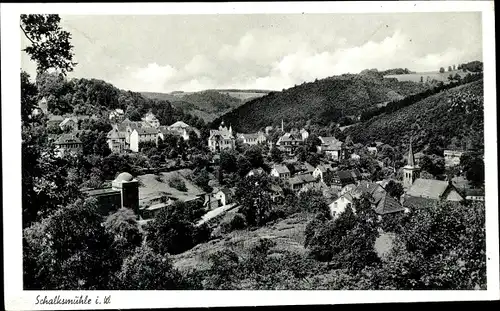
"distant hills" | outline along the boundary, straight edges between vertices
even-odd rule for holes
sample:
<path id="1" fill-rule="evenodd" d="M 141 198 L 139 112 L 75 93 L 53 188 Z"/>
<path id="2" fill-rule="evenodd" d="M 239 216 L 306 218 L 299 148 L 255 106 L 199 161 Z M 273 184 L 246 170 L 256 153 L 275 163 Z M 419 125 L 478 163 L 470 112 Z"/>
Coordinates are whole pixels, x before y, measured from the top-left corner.
<path id="1" fill-rule="evenodd" d="M 195 115 L 209 122 L 222 115 L 240 106 L 249 100 L 267 95 L 271 91 L 263 90 L 250 90 L 228 89 L 213 89 L 197 92 L 185 92 L 179 91 L 168 93 L 160 93 L 142 92 L 141 94 L 148 98 L 168 101 L 174 106 L 181 109 L 185 112 Z"/>
<path id="2" fill-rule="evenodd" d="M 236 108 L 215 119 L 212 123 L 216 125 L 222 120 L 238 131 L 245 132 L 253 132 L 270 125 L 280 125 L 282 118 L 287 126 L 302 126 L 309 122 L 327 126 L 331 122 L 338 122 L 349 118 L 356 119 L 361 112 L 371 107 L 389 102 L 413 94 L 421 92 L 429 87 L 422 83 L 383 78 L 383 73 L 373 70 L 368 70 L 358 74 L 345 74 L 298 85 L 280 92 L 271 92 L 264 96 L 250 100 Z"/>
<path id="3" fill-rule="evenodd" d="M 390 113 L 379 115 L 365 122 L 359 123 L 346 129 L 344 133 L 351 136 L 354 141 L 365 143 L 380 141 L 395 146 L 408 143 L 411 135 L 413 138 L 413 146 L 416 151 L 428 148 L 431 143 L 442 146 L 446 146 L 453 142 L 461 146 L 467 145 L 474 148 L 480 148 L 484 147 L 483 136 L 484 116 L 483 107 L 484 103 L 483 96 L 483 79 L 446 90 L 426 98 L 411 105 Z"/>

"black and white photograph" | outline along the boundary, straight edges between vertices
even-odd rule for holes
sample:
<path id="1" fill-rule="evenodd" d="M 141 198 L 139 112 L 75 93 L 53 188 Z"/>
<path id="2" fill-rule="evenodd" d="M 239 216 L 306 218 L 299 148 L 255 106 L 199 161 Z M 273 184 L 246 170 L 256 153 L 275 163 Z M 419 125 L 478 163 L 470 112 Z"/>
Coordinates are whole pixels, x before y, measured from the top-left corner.
<path id="1" fill-rule="evenodd" d="M 248 305 L 265 304 L 302 304 L 444 300 L 499 300 L 497 166 L 495 54 L 493 1 L 405 1 L 398 3 L 286 3 L 124 4 L 64 4 L 2 5 L 2 98 L 4 254 L 6 308 L 10 310 Z M 331 293 L 350 291 L 343 299 Z M 413 299 L 411 293 L 430 293 Z M 326 299 L 307 299 L 305 293 Z"/>

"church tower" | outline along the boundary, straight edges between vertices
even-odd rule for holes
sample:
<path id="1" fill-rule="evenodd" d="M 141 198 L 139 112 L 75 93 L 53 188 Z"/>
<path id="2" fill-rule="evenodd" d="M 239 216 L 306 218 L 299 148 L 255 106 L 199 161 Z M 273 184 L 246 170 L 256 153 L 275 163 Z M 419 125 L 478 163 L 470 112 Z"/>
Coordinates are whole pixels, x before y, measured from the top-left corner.
<path id="1" fill-rule="evenodd" d="M 415 180 L 415 179 L 419 178 L 420 173 L 420 169 L 418 165 L 416 165 L 412 148 L 412 142 L 410 138 L 410 146 L 409 148 L 407 165 L 403 168 L 403 186 L 406 190 L 407 189 L 412 185 Z"/>

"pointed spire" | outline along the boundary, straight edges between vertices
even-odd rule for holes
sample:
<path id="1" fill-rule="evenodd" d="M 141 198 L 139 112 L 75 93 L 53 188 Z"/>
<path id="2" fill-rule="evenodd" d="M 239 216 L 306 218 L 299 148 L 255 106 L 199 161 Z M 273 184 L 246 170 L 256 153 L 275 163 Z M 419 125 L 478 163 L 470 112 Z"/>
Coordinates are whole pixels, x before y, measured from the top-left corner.
<path id="1" fill-rule="evenodd" d="M 413 155 L 412 144 L 412 137 L 410 137 L 410 145 L 408 155 L 408 165 L 413 167 L 414 165 L 415 167 L 414 153 Z"/>
<path id="2" fill-rule="evenodd" d="M 284 123 L 282 118 L 281 127 L 282 132 L 284 132 Z"/>

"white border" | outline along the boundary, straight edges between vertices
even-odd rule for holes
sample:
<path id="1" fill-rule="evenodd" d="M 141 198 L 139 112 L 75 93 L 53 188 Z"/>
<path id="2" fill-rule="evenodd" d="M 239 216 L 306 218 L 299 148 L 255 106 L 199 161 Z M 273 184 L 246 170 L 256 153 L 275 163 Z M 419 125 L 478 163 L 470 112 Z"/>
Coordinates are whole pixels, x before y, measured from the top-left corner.
<path id="1" fill-rule="evenodd" d="M 4 237 L 5 305 L 7 310 L 42 310 L 81 309 L 82 305 L 61 305 L 34 306 L 35 296 L 40 295 L 50 297 L 57 294 L 68 298 L 77 295 L 87 295 L 92 298 L 112 295 L 111 305 L 91 305 L 87 308 L 102 309 L 235 306 L 331 304 L 389 302 L 496 300 L 500 298 L 499 277 L 498 207 L 497 194 L 498 187 L 496 141 L 496 102 L 494 14 L 492 1 L 434 1 L 412 2 L 327 2 L 207 3 L 185 3 L 153 4 L 149 3 L 105 4 L 84 3 L 64 4 L 1 4 L 1 55 L 2 107 L 3 187 Z M 485 164 L 487 168 L 486 185 L 487 263 L 488 289 L 484 291 L 161 291 L 88 291 L 84 292 L 70 291 L 22 291 L 22 242 L 20 203 L 21 193 L 20 152 L 20 111 L 19 104 L 20 35 L 18 25 L 20 13 L 49 13 L 85 15 L 90 14 L 133 14 L 138 15 L 161 14 L 234 14 L 267 13 L 295 14 L 308 13 L 379 13 L 402 12 L 461 12 L 478 11 L 483 12 L 483 53 L 485 84 Z"/>

